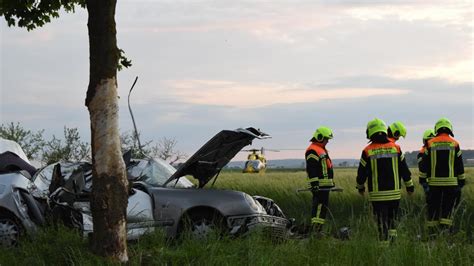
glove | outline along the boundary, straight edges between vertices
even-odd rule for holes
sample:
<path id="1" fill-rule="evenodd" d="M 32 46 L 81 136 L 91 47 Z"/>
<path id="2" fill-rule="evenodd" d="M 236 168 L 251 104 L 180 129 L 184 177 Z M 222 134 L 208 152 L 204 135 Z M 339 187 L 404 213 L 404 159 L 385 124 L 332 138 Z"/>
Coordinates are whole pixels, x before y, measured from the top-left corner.
<path id="1" fill-rule="evenodd" d="M 411 187 L 406 187 L 406 189 L 409 195 L 413 193 L 414 191 L 414 186 L 409 186 Z"/>
<path id="2" fill-rule="evenodd" d="M 317 192 L 319 189 L 319 181 L 313 181 L 308 184 L 309 186 L 310 191 L 315 192 Z"/>
<path id="3" fill-rule="evenodd" d="M 429 192 L 429 187 L 428 183 L 423 183 L 422 186 L 425 193 L 426 194 L 430 193 Z"/>

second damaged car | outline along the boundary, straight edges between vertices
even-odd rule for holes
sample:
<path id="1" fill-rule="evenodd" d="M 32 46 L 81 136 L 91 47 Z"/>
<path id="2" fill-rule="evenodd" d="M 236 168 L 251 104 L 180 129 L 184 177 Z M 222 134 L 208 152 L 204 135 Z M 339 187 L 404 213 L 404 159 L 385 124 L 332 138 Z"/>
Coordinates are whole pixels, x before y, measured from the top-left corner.
<path id="1" fill-rule="evenodd" d="M 273 200 L 262 196 L 252 196 L 239 191 L 210 189 L 204 188 L 211 180 L 215 182 L 221 170 L 243 147 L 248 145 L 256 138 L 261 139 L 269 136 L 253 128 L 224 130 L 217 134 L 176 170 L 173 166 L 159 159 L 132 159 L 125 155 L 124 159 L 127 166 L 128 179 L 132 185 L 129 194 L 127 212 L 127 231 L 128 239 L 135 239 L 158 228 L 162 228 L 168 237 L 176 237 L 187 230 L 196 237 L 201 237 L 219 229 L 231 235 L 243 234 L 257 228 L 269 231 L 272 236 L 285 237 L 292 223 Z M 34 178 L 36 189 L 32 194 L 38 198 L 42 198 L 49 201 L 52 215 L 66 224 L 78 228 L 86 235 L 92 232 L 93 226 L 89 203 L 92 183 L 92 167 L 88 162 L 79 163 L 59 163 L 48 166 L 37 173 Z M 185 176 L 191 176 L 196 179 L 198 185 L 194 185 Z"/>

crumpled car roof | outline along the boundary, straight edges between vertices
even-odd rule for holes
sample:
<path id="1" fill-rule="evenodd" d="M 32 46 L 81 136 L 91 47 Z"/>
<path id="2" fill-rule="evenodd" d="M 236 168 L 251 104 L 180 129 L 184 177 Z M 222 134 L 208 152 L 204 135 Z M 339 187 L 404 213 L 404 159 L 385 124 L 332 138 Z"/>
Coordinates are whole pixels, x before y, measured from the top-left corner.
<path id="1" fill-rule="evenodd" d="M 256 138 L 260 139 L 269 138 L 268 134 L 264 133 L 257 129 L 249 127 L 245 129 L 241 128 L 234 130 L 223 130 L 217 134 L 207 142 L 201 148 L 176 170 L 166 162 L 158 158 L 138 159 L 133 159 L 128 162 L 127 167 L 128 179 L 133 182 L 140 181 L 152 186 L 172 186 L 171 181 L 175 180 L 177 187 L 189 187 L 193 186 L 191 182 L 183 176 L 190 175 L 198 180 L 200 188 L 204 187 L 212 177 L 216 176 L 229 161 L 244 147 L 251 144 L 252 140 Z M 59 162 L 61 175 L 65 183 L 75 174 L 83 173 L 76 178 L 85 179 L 80 183 L 85 185 L 79 189 L 90 192 L 92 183 L 92 165 L 87 162 Z M 55 163 L 45 167 L 36 173 L 34 181 L 40 192 L 47 193 L 52 180 Z"/>
<path id="2" fill-rule="evenodd" d="M 199 188 L 204 187 L 213 177 L 217 175 L 228 162 L 244 147 L 251 144 L 254 138 L 262 139 L 271 137 L 267 134 L 262 132 L 258 129 L 250 127 L 245 129 L 241 128 L 234 130 L 223 130 L 217 134 L 207 142 L 194 154 L 184 163 L 177 170 L 165 183 L 165 185 L 174 180 L 186 175 L 191 175 L 199 181 Z"/>
<path id="3" fill-rule="evenodd" d="M 32 176 L 34 175 L 37 169 L 31 164 L 26 155 L 19 144 L 14 141 L 9 140 L 0 138 L 0 172 L 8 172 L 18 170 L 24 170 L 28 172 Z"/>
<path id="4" fill-rule="evenodd" d="M 1 138 L 0 139 L 0 153 L 9 152 L 7 151 L 14 153 L 20 157 L 21 159 L 29 164 L 31 164 L 26 155 L 19 144 L 14 141 Z"/>
<path id="5" fill-rule="evenodd" d="M 8 151 L 6 152 L 0 153 L 0 173 L 10 172 L 13 171 L 20 170 L 24 170 L 28 172 L 31 176 L 33 176 L 37 170 L 34 166 L 30 165 L 28 162 L 24 160 L 15 153 Z"/>
<path id="6" fill-rule="evenodd" d="M 58 185 L 63 186 L 72 178 L 77 179 L 81 179 L 81 182 L 76 182 L 81 185 L 76 188 L 83 192 L 90 193 L 92 189 L 92 164 L 88 162 L 70 162 L 62 161 L 47 166 L 36 173 L 34 180 L 37 190 L 33 193 L 38 197 L 46 197 L 50 193 L 49 188 L 52 182 L 55 167 L 59 166 L 60 173 L 62 177 L 62 182 Z M 134 159 L 127 167 L 127 172 L 128 180 L 132 182 L 140 181 L 152 186 L 162 186 L 169 176 L 176 171 L 173 167 L 163 160 L 156 158 L 151 158 L 147 159 Z M 177 187 L 191 187 L 194 185 L 188 179 L 183 178 L 178 181 Z"/>

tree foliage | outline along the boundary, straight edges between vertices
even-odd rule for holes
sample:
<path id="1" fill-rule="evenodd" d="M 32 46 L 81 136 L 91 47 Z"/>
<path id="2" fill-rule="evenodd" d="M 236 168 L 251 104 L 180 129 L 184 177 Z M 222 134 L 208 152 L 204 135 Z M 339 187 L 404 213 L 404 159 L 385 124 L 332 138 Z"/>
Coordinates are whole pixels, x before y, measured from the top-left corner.
<path id="1" fill-rule="evenodd" d="M 151 148 L 151 154 L 155 157 L 160 158 L 170 163 L 171 164 L 173 164 L 182 159 L 184 159 L 188 156 L 184 153 L 183 153 L 176 149 L 177 141 L 175 138 L 161 137 L 163 138 L 159 139 L 158 143 Z"/>
<path id="2" fill-rule="evenodd" d="M 125 131 L 127 132 L 122 132 L 120 137 L 121 141 L 121 145 L 122 153 L 124 153 L 130 150 L 132 154 L 132 158 L 141 159 L 152 156 L 151 155 L 151 151 L 149 147 L 151 145 L 152 141 L 145 141 L 145 143 L 141 145 L 143 147 L 139 147 L 138 143 L 138 139 L 140 136 L 140 132 L 138 137 L 133 133 L 129 132 L 131 131 Z"/>
<path id="3" fill-rule="evenodd" d="M 82 141 L 79 132 L 77 128 L 69 128 L 64 125 L 64 133 L 63 138 L 57 137 L 53 135 L 52 139 L 48 140 L 43 136 L 45 130 L 44 129 L 34 132 L 28 129 L 25 129 L 19 122 L 15 123 L 11 122 L 5 125 L 3 123 L 0 127 L 0 137 L 17 142 L 30 160 L 35 160 L 40 162 L 44 165 L 50 164 L 61 160 L 66 161 L 74 161 L 91 160 L 90 145 L 88 142 Z"/>
<path id="4" fill-rule="evenodd" d="M 82 8 L 86 8 L 86 0 L 2 0 L 0 7 L 0 16 L 3 16 L 9 26 L 25 28 L 29 31 L 39 27 L 41 27 L 50 22 L 52 18 L 58 18 L 61 10 L 73 13 L 76 7 Z M 118 49 L 118 57 L 117 68 L 119 71 L 132 66 L 132 62 L 125 55 L 124 50 Z"/>
<path id="5" fill-rule="evenodd" d="M 59 161 L 81 161 L 85 160 L 90 161 L 91 157 L 90 150 L 90 144 L 86 142 L 82 142 L 77 128 L 70 128 L 64 127 L 64 139 L 60 139 L 53 135 L 52 140 L 46 142 L 43 151 L 41 158 L 42 163 L 46 164 L 50 164 Z"/>
<path id="6" fill-rule="evenodd" d="M 31 0 L 3 0 L 0 10 L 0 16 L 4 16 L 9 26 L 13 26 L 24 27 L 29 31 L 42 26 L 51 21 L 51 18 L 58 18 L 61 8 L 68 12 L 75 12 L 75 6 L 85 7 L 85 0 L 49 0 L 45 1 Z"/>
<path id="7" fill-rule="evenodd" d="M 12 122 L 8 124 L 2 124 L 0 127 L 0 137 L 6 139 L 11 140 L 17 142 L 21 146 L 27 157 L 31 160 L 37 160 L 41 154 L 45 143 L 43 136 L 44 130 L 45 129 L 34 132 L 30 130 L 25 129 L 17 122 L 16 124 Z"/>
<path id="8" fill-rule="evenodd" d="M 132 158 L 142 159 L 148 157 L 155 158 L 159 158 L 172 164 L 182 159 L 184 159 L 188 156 L 186 154 L 176 149 L 176 146 L 178 142 L 175 138 L 165 137 L 160 138 L 156 143 L 153 143 L 153 140 L 149 140 L 145 141 L 142 147 L 138 147 L 138 140 L 136 134 L 127 131 L 122 133 L 121 136 L 122 152 L 124 153 L 130 150 L 132 151 Z M 138 138 L 140 137 L 140 133 L 138 133 Z"/>
<path id="9" fill-rule="evenodd" d="M 59 136 L 53 135 L 51 139 L 46 139 L 43 135 L 45 131 L 44 129 L 35 132 L 29 129 L 24 128 L 19 122 L 10 122 L 9 124 L 0 124 L 0 137 L 17 142 L 22 148 L 29 159 L 38 161 L 45 165 L 60 161 L 91 161 L 90 143 L 81 139 L 78 128 L 64 126 L 63 136 Z M 121 134 L 122 153 L 132 150 L 132 158 L 141 159 L 149 157 L 162 159 L 172 164 L 187 157 L 187 155 L 176 148 L 178 141 L 172 137 L 162 137 L 155 144 L 154 140 L 146 140 L 139 150 L 137 138 L 131 131 L 126 131 Z"/>

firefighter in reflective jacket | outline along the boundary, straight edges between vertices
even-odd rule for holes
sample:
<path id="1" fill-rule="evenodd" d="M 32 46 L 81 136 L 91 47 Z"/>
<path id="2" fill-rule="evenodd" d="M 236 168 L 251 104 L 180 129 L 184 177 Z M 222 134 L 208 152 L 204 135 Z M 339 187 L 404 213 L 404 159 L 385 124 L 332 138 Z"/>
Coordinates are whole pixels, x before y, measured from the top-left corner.
<path id="1" fill-rule="evenodd" d="M 420 173 L 419 182 L 421 186 L 422 186 L 426 196 L 427 196 L 429 191 L 429 187 L 426 178 L 426 174 L 423 174 L 423 168 L 422 164 L 423 160 L 423 156 L 425 153 L 428 143 L 428 141 L 434 137 L 435 133 L 433 129 L 429 129 L 424 132 L 423 137 L 423 145 L 419 152 L 417 156 L 418 168 Z"/>
<path id="2" fill-rule="evenodd" d="M 311 214 L 312 218 L 311 221 L 312 227 L 315 232 L 320 232 L 325 222 L 325 219 L 329 202 L 329 190 L 319 190 L 321 189 L 334 187 L 333 176 L 333 169 L 331 160 L 325 147 L 329 140 L 333 138 L 333 134 L 331 129 L 327 127 L 320 127 L 315 132 L 311 140 L 311 143 L 307 149 L 305 154 L 306 162 L 306 169 L 308 177 L 308 187 L 312 193 L 312 205 Z"/>
<path id="3" fill-rule="evenodd" d="M 414 191 L 414 187 L 410 172 L 403 155 L 399 146 L 387 138 L 387 127 L 383 121 L 377 118 L 368 122 L 366 133 L 371 142 L 363 151 L 361 157 L 357 175 L 357 188 L 360 194 L 364 196 L 365 188 L 365 182 L 368 182 L 369 200 L 372 204 L 374 214 L 377 220 L 380 240 L 387 243 L 398 235 L 395 226 L 395 220 L 398 213 L 399 203 L 401 196 L 400 182 L 402 177 L 409 195 Z"/>
<path id="4" fill-rule="evenodd" d="M 396 142 L 401 137 L 405 138 L 406 136 L 406 128 L 403 123 L 399 122 L 401 121 L 397 121 L 393 123 L 387 128 L 387 131 L 388 139 L 393 142 Z"/>
<path id="5" fill-rule="evenodd" d="M 451 122 L 446 118 L 441 118 L 435 125 L 434 129 L 436 136 L 429 140 L 423 158 L 422 156 L 420 177 L 425 177 L 429 186 L 429 190 L 427 202 L 428 204 L 428 210 L 427 225 L 430 235 L 440 230 L 450 229 L 453 223 L 452 218 L 452 212 L 457 201 L 460 197 L 461 189 L 465 183 L 464 168 L 462 158 L 462 153 L 459 144 L 453 137 L 453 130 Z"/>

